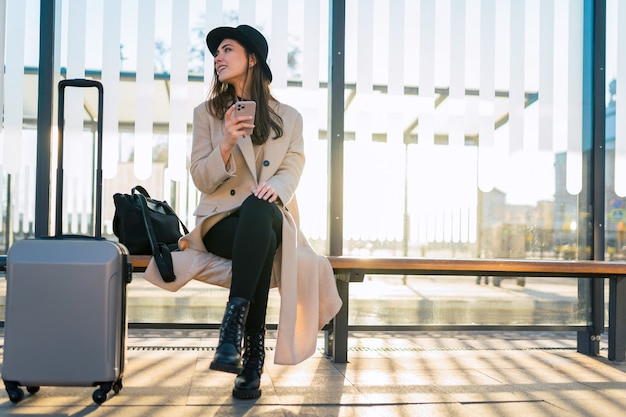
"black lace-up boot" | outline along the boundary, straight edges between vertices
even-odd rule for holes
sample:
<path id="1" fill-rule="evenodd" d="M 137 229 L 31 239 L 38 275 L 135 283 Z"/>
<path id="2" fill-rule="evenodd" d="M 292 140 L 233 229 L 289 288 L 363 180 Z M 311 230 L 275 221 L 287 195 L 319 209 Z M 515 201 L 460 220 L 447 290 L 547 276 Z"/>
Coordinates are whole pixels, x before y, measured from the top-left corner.
<path id="1" fill-rule="evenodd" d="M 243 369 L 235 379 L 235 385 L 232 394 L 235 398 L 244 399 L 253 399 L 261 397 L 260 380 L 264 364 L 265 354 L 264 339 L 265 329 L 255 331 L 246 331 L 245 336 L 245 345 L 243 357 Z"/>
<path id="2" fill-rule="evenodd" d="M 244 326 L 249 308 L 250 301 L 239 297 L 233 297 L 227 304 L 220 331 L 219 343 L 213 360 L 210 365 L 210 369 L 237 374 L 241 372 L 241 351 L 242 337 Z"/>

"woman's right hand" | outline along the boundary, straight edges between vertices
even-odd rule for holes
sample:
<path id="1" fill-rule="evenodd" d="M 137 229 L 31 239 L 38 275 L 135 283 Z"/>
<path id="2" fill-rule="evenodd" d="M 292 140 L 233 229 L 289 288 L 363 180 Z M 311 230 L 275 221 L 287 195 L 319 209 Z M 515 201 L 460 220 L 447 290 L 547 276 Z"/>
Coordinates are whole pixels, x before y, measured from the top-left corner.
<path id="1" fill-rule="evenodd" d="M 224 118 L 225 126 L 225 135 L 220 146 L 223 155 L 229 155 L 230 153 L 237 143 L 239 137 L 245 135 L 245 128 L 254 128 L 253 117 L 249 116 L 242 116 L 232 117 L 235 110 L 235 105 L 233 104 L 227 111 Z"/>

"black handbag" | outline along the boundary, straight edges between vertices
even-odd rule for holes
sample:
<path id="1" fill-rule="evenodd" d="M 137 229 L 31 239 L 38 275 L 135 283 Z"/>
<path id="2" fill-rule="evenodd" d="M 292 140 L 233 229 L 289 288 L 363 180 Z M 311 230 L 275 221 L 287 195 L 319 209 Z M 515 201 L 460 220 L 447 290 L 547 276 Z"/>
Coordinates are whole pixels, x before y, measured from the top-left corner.
<path id="1" fill-rule="evenodd" d="M 152 199 L 144 187 L 137 185 L 132 189 L 130 194 L 115 193 L 113 197 L 115 208 L 115 212 L 113 220 L 113 231 L 121 243 L 126 246 L 130 254 L 141 255 L 152 255 L 164 281 L 171 282 L 175 280 L 171 255 L 171 251 L 177 250 L 179 238 L 183 235 L 181 229 L 185 234 L 189 233 L 187 228 L 167 202 Z"/>

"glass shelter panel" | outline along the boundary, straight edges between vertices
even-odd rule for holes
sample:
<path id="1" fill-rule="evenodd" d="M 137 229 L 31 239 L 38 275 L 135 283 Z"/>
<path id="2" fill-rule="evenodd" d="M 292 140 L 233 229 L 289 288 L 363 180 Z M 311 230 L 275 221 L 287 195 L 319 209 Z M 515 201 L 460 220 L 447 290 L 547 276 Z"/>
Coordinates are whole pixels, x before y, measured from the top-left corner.
<path id="1" fill-rule="evenodd" d="M 487 0 L 347 0 L 345 30 L 344 178 L 344 182 L 343 255 L 446 258 L 583 259 L 589 256 L 579 237 L 588 227 L 578 206 L 587 191 L 583 182 L 583 46 L 585 1 Z M 205 34 L 215 26 L 248 23 L 260 29 L 269 40 L 273 95 L 302 112 L 307 163 L 297 194 L 302 231 L 321 254 L 328 250 L 328 110 L 329 32 L 332 1 L 310 0 L 84 0 L 59 0 L 54 62 L 56 79 L 85 77 L 101 80 L 105 86 L 103 235 L 112 240 L 113 195 L 141 183 L 155 198 L 168 200 L 187 225 L 193 225 L 198 196 L 188 173 L 193 108 L 205 99 L 213 74 L 213 58 L 206 53 Z M 368 276 L 364 282 L 351 285 L 350 316 L 354 324 L 455 324 L 588 325 L 588 301 L 577 280 L 555 278 Z M 0 62 L 5 69 L 0 84 L 0 251 L 4 255 L 14 240 L 33 237 L 36 167 L 39 0 L 0 0 Z M 91 233 L 92 222 L 92 175 L 81 163 L 93 161 L 96 96 L 74 91 L 67 104 L 68 148 L 82 157 L 66 159 L 64 233 Z M 227 290 L 194 283 L 174 295 L 151 286 L 136 275 L 129 292 L 129 321 L 135 323 L 215 323 L 220 321 Z M 607 158 L 615 161 L 615 192 L 607 179 L 607 255 L 619 260 L 623 256 L 622 193 L 619 183 L 621 117 L 617 90 L 607 101 L 607 137 L 611 131 L 608 121 L 613 108 L 613 145 L 607 142 Z M 609 45 L 607 68 L 619 76 L 624 70 L 618 44 L 624 37 L 616 19 L 626 11 L 616 0 L 608 0 L 610 23 L 618 34 L 616 44 Z M 280 296 L 273 289 L 267 321 L 276 322 Z"/>
<path id="2" fill-rule="evenodd" d="M 579 250 L 580 217 L 579 202 L 583 184 L 582 122 L 584 1 L 434 1 L 347 1 L 344 199 L 344 254 L 360 256 L 398 256 L 442 258 L 584 259 L 586 247 Z M 351 285 L 351 323 L 377 325 L 393 322 L 408 324 L 587 324 L 585 296 L 579 294 L 578 279 L 561 279 L 493 277 L 411 277 L 369 276 L 363 284 Z"/>
<path id="3" fill-rule="evenodd" d="M 624 227 L 626 208 L 626 116 L 624 118 L 626 97 L 625 90 L 616 88 L 618 79 L 626 79 L 626 29 L 617 23 L 626 18 L 626 5 L 616 0 L 608 0 L 607 5 L 607 23 L 606 80 L 607 84 L 606 97 L 606 153 L 607 157 L 606 166 L 606 196 L 607 218 L 606 238 L 608 250 L 608 259 L 621 260 L 626 259 L 626 231 Z"/>
<path id="4" fill-rule="evenodd" d="M 626 260 L 626 118 L 624 114 L 626 110 L 626 89 L 617 89 L 617 79 L 626 80 L 626 29 L 618 23 L 626 20 L 626 4 L 617 0 L 606 0 L 606 110 L 605 114 L 606 156 L 605 196 L 606 214 L 605 220 L 606 224 L 605 237 L 607 252 L 606 259 L 619 262 Z M 608 306 L 609 288 L 605 292 L 605 302 Z"/>

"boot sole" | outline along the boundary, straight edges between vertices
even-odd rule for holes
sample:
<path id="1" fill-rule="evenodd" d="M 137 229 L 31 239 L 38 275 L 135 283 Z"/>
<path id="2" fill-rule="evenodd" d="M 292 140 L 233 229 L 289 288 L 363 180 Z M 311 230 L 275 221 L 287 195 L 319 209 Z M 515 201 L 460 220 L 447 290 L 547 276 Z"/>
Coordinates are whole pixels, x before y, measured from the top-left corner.
<path id="1" fill-rule="evenodd" d="M 212 361 L 214 362 L 211 362 L 209 368 L 212 370 L 236 374 L 238 374 L 241 372 L 242 368 L 241 366 L 237 366 L 219 362 Z"/>
<path id="2" fill-rule="evenodd" d="M 255 399 L 260 397 L 262 393 L 261 389 L 255 390 L 243 390 L 233 389 L 232 393 L 233 397 L 234 397 L 238 399 Z"/>

